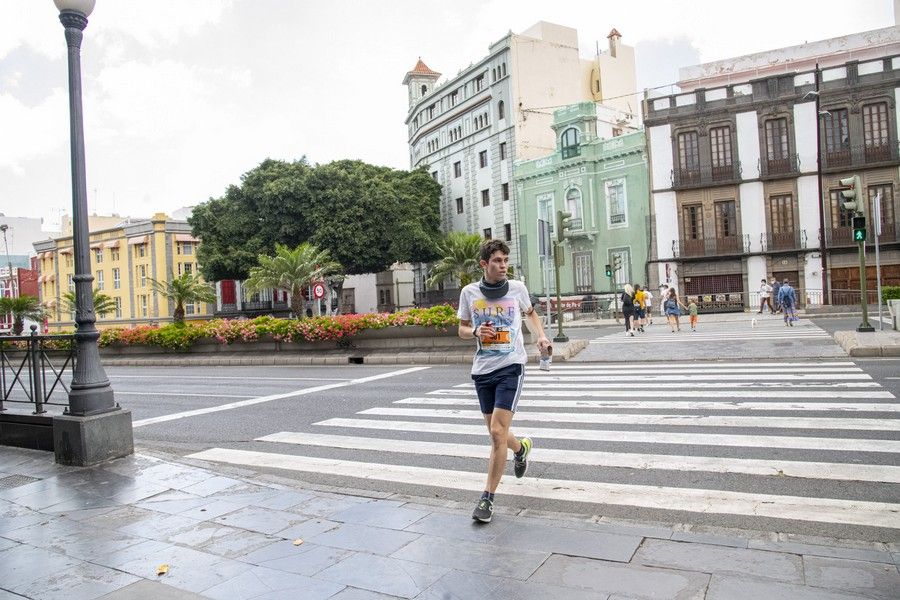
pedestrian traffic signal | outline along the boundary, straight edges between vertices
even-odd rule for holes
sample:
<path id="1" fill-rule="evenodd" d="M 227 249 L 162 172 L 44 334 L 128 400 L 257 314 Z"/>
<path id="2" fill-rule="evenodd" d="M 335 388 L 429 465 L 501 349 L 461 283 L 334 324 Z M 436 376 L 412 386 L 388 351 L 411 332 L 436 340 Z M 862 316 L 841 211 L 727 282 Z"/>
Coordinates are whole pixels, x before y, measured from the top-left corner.
<path id="1" fill-rule="evenodd" d="M 607 264 L 605 267 L 605 272 L 607 277 L 612 277 L 612 268 L 610 264 Z"/>
<path id="2" fill-rule="evenodd" d="M 852 218 L 853 236 L 853 240 L 856 242 L 866 242 L 866 218 L 863 216 L 856 216 Z"/>
<path id="3" fill-rule="evenodd" d="M 566 232 L 572 229 L 572 213 L 559 210 L 557 212 L 557 238 L 559 242 L 563 242 L 566 237 Z"/>
<path id="4" fill-rule="evenodd" d="M 864 213 L 865 205 L 862 192 L 860 178 L 855 175 L 839 180 L 842 188 L 839 192 L 842 200 L 842 205 L 845 210 L 855 211 L 860 213 Z"/>

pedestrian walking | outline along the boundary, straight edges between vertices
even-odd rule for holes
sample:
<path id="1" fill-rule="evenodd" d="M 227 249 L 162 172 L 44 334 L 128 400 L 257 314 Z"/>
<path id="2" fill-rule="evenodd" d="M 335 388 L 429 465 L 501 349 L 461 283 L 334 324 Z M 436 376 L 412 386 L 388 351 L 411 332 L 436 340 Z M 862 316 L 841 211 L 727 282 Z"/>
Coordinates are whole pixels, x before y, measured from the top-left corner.
<path id="1" fill-rule="evenodd" d="M 781 311 L 781 307 L 779 297 L 780 284 L 777 279 L 773 276 L 771 279 L 770 285 L 772 289 L 771 297 L 773 302 L 775 311 L 776 313 Z"/>
<path id="2" fill-rule="evenodd" d="M 694 332 L 696 331 L 696 327 L 698 323 L 698 306 L 696 302 L 693 298 L 688 298 L 689 302 L 688 307 L 690 318 L 690 323 L 691 331 Z"/>
<path id="3" fill-rule="evenodd" d="M 653 325 L 653 306 L 652 304 L 653 296 L 648 287 L 644 289 L 645 309 L 645 319 L 649 325 Z"/>
<path id="4" fill-rule="evenodd" d="M 762 314 L 765 307 L 768 306 L 770 313 L 774 314 L 774 312 L 771 300 L 772 287 L 766 282 L 765 278 L 762 278 L 759 290 L 760 304 L 758 314 Z"/>
<path id="5" fill-rule="evenodd" d="M 665 306 L 665 302 L 668 297 L 670 287 L 666 284 L 660 284 L 660 303 L 659 308 L 661 317 L 666 317 Z"/>
<path id="6" fill-rule="evenodd" d="M 785 278 L 779 290 L 779 301 L 782 307 L 784 318 L 785 326 L 792 326 L 797 319 L 795 309 L 797 305 L 797 297 L 794 288 L 790 285 L 789 280 Z"/>
<path id="7" fill-rule="evenodd" d="M 635 284 L 634 288 L 635 302 L 635 320 L 636 324 L 635 329 L 640 332 L 644 332 L 645 312 L 645 293 L 639 284 Z"/>
<path id="8" fill-rule="evenodd" d="M 625 323 L 625 332 L 626 336 L 634 336 L 634 321 L 636 314 L 636 310 L 634 298 L 635 293 L 633 288 L 630 284 L 626 284 L 620 298 L 622 305 L 622 311 Z"/>
<path id="9" fill-rule="evenodd" d="M 680 331 L 680 320 L 681 310 L 686 308 L 681 302 L 675 289 L 676 288 L 669 288 L 668 295 L 664 303 L 665 313 L 672 332 Z"/>
<path id="10" fill-rule="evenodd" d="M 509 247 L 501 240 L 486 240 L 480 247 L 479 262 L 484 274 L 481 281 L 469 284 L 461 290 L 458 313 L 459 320 L 458 337 L 477 340 L 471 372 L 482 413 L 491 438 L 491 448 L 485 488 L 472 515 L 475 520 L 486 523 L 492 520 L 494 496 L 506 465 L 508 448 L 514 452 L 514 474 L 518 479 L 525 474 L 532 441 L 528 438 L 516 439 L 510 428 L 522 387 L 527 356 L 521 333 L 523 315 L 527 317 L 530 331 L 537 334 L 539 351 L 547 352 L 550 344 L 524 283 L 507 278 L 509 263 Z"/>

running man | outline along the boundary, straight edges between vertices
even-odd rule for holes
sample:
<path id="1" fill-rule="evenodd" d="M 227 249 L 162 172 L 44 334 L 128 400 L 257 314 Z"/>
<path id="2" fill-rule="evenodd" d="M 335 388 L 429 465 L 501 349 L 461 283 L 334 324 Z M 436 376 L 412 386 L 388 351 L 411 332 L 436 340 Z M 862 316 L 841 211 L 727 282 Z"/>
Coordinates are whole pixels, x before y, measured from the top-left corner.
<path id="1" fill-rule="evenodd" d="M 491 437 L 491 449 L 485 489 L 473 513 L 473 519 L 485 523 L 491 522 L 494 496 L 507 462 L 507 448 L 514 451 L 514 473 L 517 478 L 522 477 L 527 469 L 527 457 L 532 447 L 530 438 L 517 439 L 509 429 L 522 388 L 527 357 L 522 336 L 522 315 L 527 316 L 531 331 L 538 334 L 538 350 L 544 350 L 551 345 L 539 318 L 531 303 L 528 290 L 523 282 L 507 279 L 509 247 L 501 240 L 485 240 L 480 249 L 479 263 L 484 272 L 481 281 L 467 285 L 461 290 L 458 313 L 460 321 L 458 332 L 460 339 L 477 339 L 477 347 L 471 371 L 481 410 Z"/>

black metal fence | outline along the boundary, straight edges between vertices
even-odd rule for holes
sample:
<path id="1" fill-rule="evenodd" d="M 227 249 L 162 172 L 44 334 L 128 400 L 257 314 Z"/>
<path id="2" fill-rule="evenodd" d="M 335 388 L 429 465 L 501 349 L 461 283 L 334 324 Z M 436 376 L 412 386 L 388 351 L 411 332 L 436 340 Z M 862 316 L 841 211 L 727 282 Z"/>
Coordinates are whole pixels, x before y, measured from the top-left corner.
<path id="1" fill-rule="evenodd" d="M 46 412 L 45 405 L 68 406 L 68 388 L 64 376 L 68 368 L 74 376 L 75 360 L 75 351 L 74 334 L 62 335 L 38 335 L 36 326 L 32 326 L 30 335 L 0 337 L 0 411 L 7 410 L 6 403 L 33 404 L 35 415 Z"/>

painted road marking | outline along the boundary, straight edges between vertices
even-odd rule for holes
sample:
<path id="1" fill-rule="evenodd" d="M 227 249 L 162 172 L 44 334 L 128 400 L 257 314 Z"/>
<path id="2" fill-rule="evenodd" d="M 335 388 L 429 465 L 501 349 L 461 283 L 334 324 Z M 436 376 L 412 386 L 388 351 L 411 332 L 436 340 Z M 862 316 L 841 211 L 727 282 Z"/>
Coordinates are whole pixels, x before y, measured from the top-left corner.
<path id="1" fill-rule="evenodd" d="M 900 403 L 862 403 L 804 402 L 731 402 L 653 401 L 578 400 L 520 400 L 518 407 L 567 408 L 603 408 L 657 410 L 745 410 L 782 411 L 851 411 L 874 412 L 900 412 Z M 467 406 L 473 406 L 473 398 L 423 397 L 410 397 L 394 401 L 393 404 Z M 872 398 L 872 393 L 861 393 L 860 398 Z M 817 397 L 810 394 L 801 394 L 805 397 Z"/>

